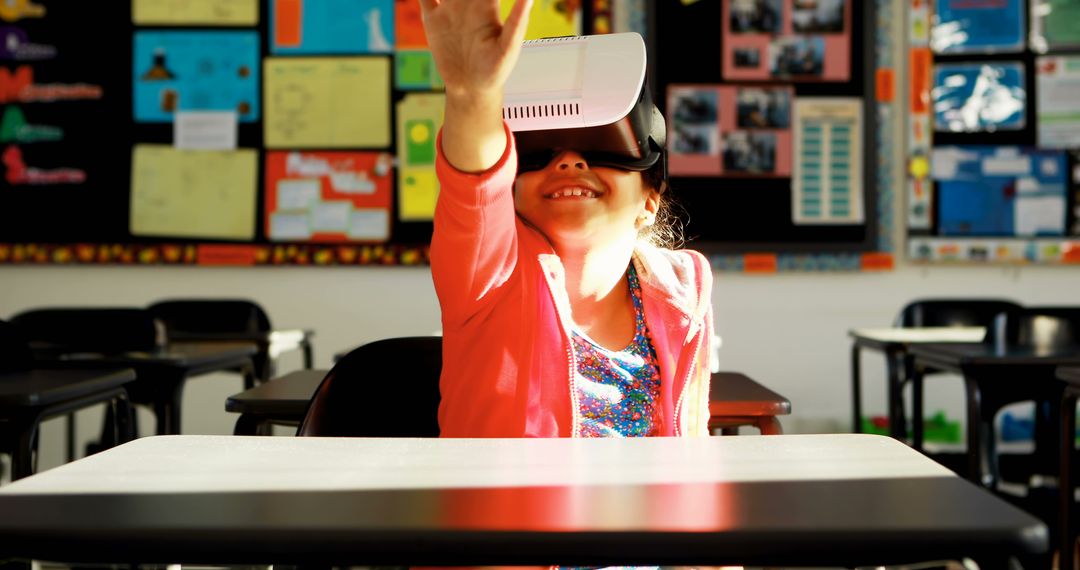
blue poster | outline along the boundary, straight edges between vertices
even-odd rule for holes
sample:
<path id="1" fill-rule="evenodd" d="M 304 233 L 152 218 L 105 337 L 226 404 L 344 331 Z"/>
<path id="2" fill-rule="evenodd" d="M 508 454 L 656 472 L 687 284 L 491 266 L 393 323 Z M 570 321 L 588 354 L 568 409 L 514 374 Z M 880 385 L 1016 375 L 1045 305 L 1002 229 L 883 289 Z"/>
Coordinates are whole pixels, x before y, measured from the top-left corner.
<path id="1" fill-rule="evenodd" d="M 271 36 L 270 49 L 274 55 L 295 54 L 319 54 L 330 55 L 380 53 L 392 53 L 395 42 L 394 33 L 394 0 L 273 0 L 270 15 Z"/>
<path id="2" fill-rule="evenodd" d="M 1024 68 L 1021 63 L 1007 62 L 982 62 L 984 63 L 938 64 L 934 66 L 934 86 L 932 92 L 936 131 L 957 132 L 979 132 L 1001 130 L 1022 130 L 1026 125 L 1025 115 L 1027 106 Z"/>
<path id="3" fill-rule="evenodd" d="M 931 48 L 937 53 L 987 53 L 1022 52 L 1025 46 L 1026 13 L 1024 0 L 938 0 L 935 4 L 936 11 L 931 36 Z"/>
<path id="4" fill-rule="evenodd" d="M 1064 234 L 1066 217 L 1067 164 L 1064 152 L 1011 146 L 958 146 L 936 148 L 933 153 L 932 173 L 939 197 L 938 220 L 938 234 L 948 236 L 1060 236 Z"/>
<path id="5" fill-rule="evenodd" d="M 134 117 L 137 122 L 172 122 L 176 111 L 236 111 L 239 122 L 253 122 L 259 119 L 260 91 L 259 35 L 255 32 L 239 31 L 182 32 L 178 31 L 139 31 L 134 37 L 133 83 L 134 87 Z"/>

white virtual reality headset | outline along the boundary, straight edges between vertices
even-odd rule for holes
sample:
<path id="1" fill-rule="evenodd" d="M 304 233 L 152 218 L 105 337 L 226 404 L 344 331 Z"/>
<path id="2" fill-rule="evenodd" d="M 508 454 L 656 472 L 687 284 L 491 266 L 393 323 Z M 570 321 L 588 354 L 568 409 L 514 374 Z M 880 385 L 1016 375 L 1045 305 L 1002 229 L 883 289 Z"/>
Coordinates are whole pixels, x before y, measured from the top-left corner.
<path id="1" fill-rule="evenodd" d="M 519 158 L 519 171 L 543 169 L 560 149 L 571 149 L 582 154 L 590 165 L 606 166 L 639 171 L 649 170 L 664 159 L 666 130 L 664 118 L 653 103 L 646 79 L 646 48 L 641 36 L 635 32 L 614 34 L 541 39 L 524 42 L 520 57 L 504 88 L 503 117 L 513 131 Z"/>

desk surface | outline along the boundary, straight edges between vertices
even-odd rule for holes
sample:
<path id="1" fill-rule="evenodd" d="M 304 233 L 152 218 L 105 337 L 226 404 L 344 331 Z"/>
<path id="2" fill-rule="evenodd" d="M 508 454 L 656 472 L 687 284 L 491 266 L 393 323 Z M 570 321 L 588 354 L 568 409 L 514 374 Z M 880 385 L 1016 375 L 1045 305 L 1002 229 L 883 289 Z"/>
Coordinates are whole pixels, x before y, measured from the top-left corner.
<path id="1" fill-rule="evenodd" d="M 309 370 L 297 370 L 227 398 L 225 408 L 229 412 L 279 416 L 301 416 L 306 412 L 309 401 L 328 371 L 324 369 L 311 369 Z"/>
<path id="2" fill-rule="evenodd" d="M 732 372 L 719 372 L 712 375 L 710 385 L 710 413 L 714 416 L 774 416 L 791 414 L 791 404 L 788 399 L 760 384 L 743 374 Z"/>
<path id="3" fill-rule="evenodd" d="M 866 328 L 850 330 L 849 334 L 856 342 L 870 346 L 881 347 L 887 345 L 906 345 L 924 343 L 978 343 L 984 339 L 986 332 L 985 327 L 925 327 L 921 328 Z"/>
<path id="4" fill-rule="evenodd" d="M 917 359 L 932 363 L 936 368 L 954 369 L 964 366 L 1059 366 L 1080 365 L 1080 346 L 1049 349 L 1044 349 L 1022 346 L 996 346 L 989 344 L 979 343 L 952 344 L 946 343 L 915 344 L 909 347 L 909 353 Z"/>
<path id="5" fill-rule="evenodd" d="M 125 368 L 108 370 L 84 369 L 36 369 L 0 374 L 0 406 L 9 407 L 27 407 L 48 406 L 59 402 L 77 399 L 89 395 L 116 388 L 134 380 L 136 376 L 134 370 Z"/>
<path id="6" fill-rule="evenodd" d="M 1056 374 L 1059 379 L 1069 382 L 1080 384 L 1080 366 L 1064 366 L 1057 369 Z"/>
<path id="7" fill-rule="evenodd" d="M 347 439 L 186 436 L 144 438 L 0 488 L 0 555 L 83 562 L 283 562 L 446 564 L 740 564 L 861 565 L 973 555 L 1045 551 L 1047 530 L 1041 522 L 960 478 L 899 442 L 876 435 L 835 435 L 711 438 L 446 440 L 432 439 Z"/>
<path id="8" fill-rule="evenodd" d="M 161 349 L 151 352 L 129 352 L 117 354 L 85 353 L 64 353 L 50 358 L 46 356 L 43 360 L 58 362 L 74 362 L 113 363 L 125 366 L 140 366 L 144 365 L 167 366 L 187 368 L 214 365 L 220 362 L 237 360 L 257 354 L 256 344 L 249 342 L 184 342 L 170 343 Z"/>

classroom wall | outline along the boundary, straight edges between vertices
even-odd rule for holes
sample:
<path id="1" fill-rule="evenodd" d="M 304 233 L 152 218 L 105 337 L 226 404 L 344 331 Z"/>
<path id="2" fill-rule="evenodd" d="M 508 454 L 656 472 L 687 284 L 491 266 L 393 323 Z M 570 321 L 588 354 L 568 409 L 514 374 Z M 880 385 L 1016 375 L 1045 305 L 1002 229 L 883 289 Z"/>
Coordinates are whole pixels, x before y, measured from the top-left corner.
<path id="1" fill-rule="evenodd" d="M 883 273 L 793 273 L 765 276 L 717 273 L 714 297 L 717 330 L 723 339 L 722 368 L 741 371 L 791 399 L 794 413 L 782 423 L 791 434 L 849 430 L 849 342 L 845 333 L 852 327 L 888 325 L 901 305 L 916 297 L 980 295 L 1008 297 L 1026 304 L 1080 304 L 1080 269 L 1064 267 L 924 267 L 900 264 L 896 271 Z M 334 353 L 380 337 L 428 334 L 440 328 L 438 307 L 427 268 L 213 268 L 179 267 L 0 267 L 0 319 L 28 308 L 47 305 L 143 305 L 161 298 L 181 296 L 234 296 L 254 298 L 267 309 L 276 327 L 307 327 L 315 329 L 316 366 L 329 367 Z M 236 417 L 224 411 L 224 398 L 242 389 L 239 377 L 214 375 L 191 380 L 185 395 L 183 420 L 185 433 L 230 433 Z M 872 413 L 884 412 L 884 360 L 870 352 L 864 356 L 865 410 Z M 962 417 L 960 381 L 943 379 L 928 382 L 928 412 L 943 407 L 953 418 Z M 40 468 L 58 465 L 62 456 L 62 422 L 53 420 L 44 428 Z M 98 411 L 79 415 L 80 437 L 90 437 L 100 424 Z M 299 366 L 299 354 L 288 355 L 282 366 L 286 370 Z M 143 434 L 152 428 L 151 417 L 145 412 L 139 415 Z"/>

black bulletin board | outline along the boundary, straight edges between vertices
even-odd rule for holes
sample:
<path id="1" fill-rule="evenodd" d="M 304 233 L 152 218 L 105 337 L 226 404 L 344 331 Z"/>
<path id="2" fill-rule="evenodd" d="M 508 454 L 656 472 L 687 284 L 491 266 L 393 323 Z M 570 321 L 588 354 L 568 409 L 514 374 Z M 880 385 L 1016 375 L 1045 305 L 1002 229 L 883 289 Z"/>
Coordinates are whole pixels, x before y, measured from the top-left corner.
<path id="1" fill-rule="evenodd" d="M 877 169 L 877 153 L 875 149 L 874 61 L 872 57 L 876 25 L 873 2 L 853 0 L 846 3 L 852 14 L 851 54 L 852 60 L 850 80 L 842 83 L 808 82 L 794 84 L 796 97 L 856 97 L 864 99 L 863 118 L 864 153 L 863 182 L 864 224 L 839 226 L 821 225 L 795 225 L 792 221 L 791 178 L 672 177 L 672 188 L 680 203 L 688 213 L 687 236 L 693 239 L 690 246 L 709 253 L 780 252 L 863 252 L 877 250 L 876 194 L 873 190 Z M 671 84 L 755 84 L 725 81 L 722 71 L 722 0 L 702 0 L 686 5 L 679 1 L 657 0 L 653 6 L 655 28 L 651 30 L 649 52 L 654 63 L 651 80 L 657 103 L 668 118 L 664 93 Z"/>
<path id="2" fill-rule="evenodd" d="M 46 170 L 68 168 L 86 171 L 84 184 L 12 185 L 0 178 L 0 262 L 164 262 L 159 253 L 144 255 L 142 251 L 174 243 L 185 250 L 180 263 L 199 263 L 196 245 L 184 240 L 132 236 L 128 229 L 132 148 L 135 143 L 171 144 L 173 125 L 134 123 L 132 73 L 133 37 L 136 30 L 253 30 L 261 35 L 261 57 L 271 56 L 268 45 L 270 0 L 261 0 L 258 26 L 217 27 L 197 26 L 134 26 L 130 0 L 111 0 L 107 2 L 46 2 L 47 16 L 15 22 L 32 43 L 55 46 L 59 55 L 53 60 L 0 62 L 11 78 L 21 65 L 32 68 L 35 84 L 91 84 L 103 90 L 101 99 L 27 103 L 4 101 L 5 105 L 17 104 L 29 123 L 59 127 L 64 133 L 62 141 L 18 144 L 26 165 Z M 878 202 L 874 187 L 878 156 L 875 141 L 877 110 L 873 100 L 874 67 L 875 2 L 847 1 L 851 16 L 851 78 L 843 83 L 794 83 L 796 97 L 855 97 L 864 100 L 863 118 L 864 156 L 862 194 L 865 223 L 853 226 L 792 224 L 790 179 L 674 177 L 671 186 L 688 218 L 686 233 L 692 247 L 715 256 L 753 252 L 846 254 L 879 251 Z M 665 112 L 667 85 L 685 83 L 725 84 L 721 68 L 721 0 L 701 0 L 688 4 L 675 0 L 645 0 L 650 15 L 647 36 L 654 101 Z M 206 242 L 228 246 L 258 246 L 259 263 L 424 263 L 432 228 L 430 222 L 399 222 L 394 210 L 390 244 L 366 244 L 350 253 L 335 245 L 307 254 L 309 246 L 269 243 L 262 224 L 264 175 L 263 122 L 239 123 L 238 147 L 259 149 L 257 224 L 255 242 Z M 79 244 L 104 250 L 105 245 L 125 253 L 118 259 L 110 255 L 81 256 L 64 250 Z M 595 5 L 582 1 L 584 32 L 591 32 Z M 596 5 L 619 10 L 619 2 L 595 0 Z M 397 131 L 393 128 L 390 146 L 380 150 L 395 151 Z M 391 109 L 406 93 L 393 91 Z"/>

